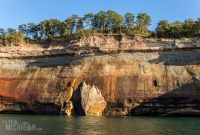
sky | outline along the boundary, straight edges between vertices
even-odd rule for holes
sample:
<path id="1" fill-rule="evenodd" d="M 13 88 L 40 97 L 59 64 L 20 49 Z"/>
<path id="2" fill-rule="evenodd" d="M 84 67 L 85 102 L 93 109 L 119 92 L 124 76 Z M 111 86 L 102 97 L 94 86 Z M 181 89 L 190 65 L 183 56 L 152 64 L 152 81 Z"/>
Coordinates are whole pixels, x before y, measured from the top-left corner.
<path id="1" fill-rule="evenodd" d="M 58 19 L 63 22 L 67 17 L 69 17 L 73 14 L 78 14 L 79 16 L 83 16 L 88 13 L 92 12 L 93 14 L 97 13 L 101 10 L 113 10 L 122 15 L 123 17 L 126 12 L 132 12 L 136 17 L 138 13 L 146 13 L 150 16 L 152 21 L 150 27 L 149 25 L 149 30 L 155 30 L 157 23 L 161 20 L 167 20 L 170 22 L 178 21 L 182 21 L 182 22 L 186 19 L 191 18 L 195 20 L 200 17 L 200 0 L 0 0 L 0 27 L 5 29 L 9 28 L 13 28 L 17 29 L 20 24 L 26 24 L 31 22 L 37 24 L 44 20 L 49 19 Z"/>

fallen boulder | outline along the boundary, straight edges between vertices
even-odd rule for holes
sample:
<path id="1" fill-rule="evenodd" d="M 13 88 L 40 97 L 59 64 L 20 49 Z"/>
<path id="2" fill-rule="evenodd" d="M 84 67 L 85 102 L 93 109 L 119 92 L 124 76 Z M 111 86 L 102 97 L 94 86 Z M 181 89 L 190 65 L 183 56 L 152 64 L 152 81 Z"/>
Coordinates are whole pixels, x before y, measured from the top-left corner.
<path id="1" fill-rule="evenodd" d="M 81 97 L 81 103 L 86 115 L 87 117 L 87 115 L 100 116 L 102 115 L 102 111 L 103 111 L 107 104 L 103 97 L 102 97 L 101 93 L 99 89 L 93 85 L 92 88 L 89 84 L 88 86 L 84 81 L 81 88 L 80 87 Z"/>

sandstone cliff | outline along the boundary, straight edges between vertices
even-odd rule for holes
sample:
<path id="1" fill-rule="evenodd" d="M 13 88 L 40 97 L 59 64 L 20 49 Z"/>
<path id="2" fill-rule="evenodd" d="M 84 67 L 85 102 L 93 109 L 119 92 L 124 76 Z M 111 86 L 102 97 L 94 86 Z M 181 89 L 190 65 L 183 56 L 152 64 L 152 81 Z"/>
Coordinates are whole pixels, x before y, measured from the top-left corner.
<path id="1" fill-rule="evenodd" d="M 40 42 L 32 44 L 22 44 L 18 46 L 13 46 L 1 47 L 0 50 L 0 56 L 3 58 L 10 58 L 33 57 L 44 57 L 51 56 L 72 55 L 93 55 L 103 53 L 103 54 L 108 53 L 108 54 L 123 51 L 129 52 L 132 51 L 144 51 L 167 50 L 173 50 L 183 48 L 199 48 L 200 46 L 200 40 L 199 38 L 189 39 L 163 39 L 149 38 L 134 36 L 128 36 L 117 35 L 113 36 L 92 36 L 81 39 L 68 41 L 61 41 L 63 40 L 48 42 Z"/>
<path id="2" fill-rule="evenodd" d="M 106 101 L 104 99 L 101 94 L 101 92 L 98 88 L 93 85 L 92 88 L 89 84 L 88 86 L 84 81 L 80 90 L 81 92 L 81 103 L 85 113 L 87 115 L 101 116 L 102 115 L 102 111 L 103 111 L 106 105 Z"/>
<path id="3" fill-rule="evenodd" d="M 153 39 L 138 37 L 127 37 L 119 36 L 101 37 L 91 37 L 75 41 L 44 44 L 23 45 L 16 47 L 1 48 L 0 71 L 0 90 L 1 100 L 5 105 L 9 103 L 27 103 L 21 107 L 27 106 L 24 109 L 40 113 L 55 113 L 60 111 L 60 107 L 54 104 L 57 96 L 61 91 L 68 87 L 68 83 L 76 78 L 74 85 L 74 93 L 71 100 L 74 104 L 75 112 L 80 112 L 81 105 L 80 94 L 80 84 L 84 81 L 89 84 L 94 84 L 101 92 L 107 103 L 107 107 L 105 108 L 104 115 L 119 115 L 130 114 L 134 115 L 146 113 L 157 114 L 167 112 L 177 108 L 191 107 L 195 109 L 199 109 L 200 73 L 200 45 L 198 39 L 187 39 L 175 40 Z"/>

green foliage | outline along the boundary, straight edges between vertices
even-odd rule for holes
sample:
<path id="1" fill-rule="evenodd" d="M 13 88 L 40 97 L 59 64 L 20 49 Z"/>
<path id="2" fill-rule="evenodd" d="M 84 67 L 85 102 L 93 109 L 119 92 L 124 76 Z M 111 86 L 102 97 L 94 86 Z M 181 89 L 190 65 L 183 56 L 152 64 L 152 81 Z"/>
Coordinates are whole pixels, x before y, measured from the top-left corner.
<path id="1" fill-rule="evenodd" d="M 186 19 L 184 22 L 183 27 L 185 31 L 186 33 L 187 31 L 188 37 L 190 37 L 190 32 L 194 30 L 194 26 L 195 22 L 193 19 Z"/>
<path id="2" fill-rule="evenodd" d="M 7 31 L 8 34 L 13 35 L 17 32 L 16 29 L 12 28 L 8 28 Z"/>
<path id="3" fill-rule="evenodd" d="M 78 29 L 76 35 L 77 38 L 85 37 L 86 34 L 85 33 L 83 29 Z"/>
<path id="4" fill-rule="evenodd" d="M 183 22 L 177 21 L 170 23 L 169 24 L 167 20 L 161 20 L 158 24 L 156 28 L 156 33 L 157 37 L 162 38 L 177 38 L 190 37 L 194 37 L 199 36 L 200 30 L 200 22 L 199 24 L 200 19 L 196 21 L 195 21 L 192 19 L 187 19 Z"/>
<path id="5" fill-rule="evenodd" d="M 114 11 L 110 10 L 108 10 L 107 13 L 107 21 L 108 19 L 107 23 L 108 21 L 107 25 L 111 32 L 113 32 L 114 29 L 115 31 L 115 33 L 119 33 L 119 30 L 121 34 L 120 27 L 124 24 L 124 20 L 122 16 Z"/>
<path id="6" fill-rule="evenodd" d="M 197 21 L 195 21 L 194 28 L 196 31 L 195 30 L 195 35 L 196 35 L 200 36 L 200 18 L 197 18 Z"/>
<path id="7" fill-rule="evenodd" d="M 17 32 L 15 33 L 14 33 L 7 35 L 3 37 L 2 36 L 1 43 L 1 44 L 5 46 L 8 45 L 14 45 L 18 46 L 20 43 L 24 43 L 25 39 L 25 37 L 22 33 L 18 32 Z"/>
<path id="8" fill-rule="evenodd" d="M 4 35 L 5 37 L 6 33 L 4 29 L 2 28 L 0 28 L 0 40 Z"/>
<path id="9" fill-rule="evenodd" d="M 27 25 L 25 24 L 20 25 L 18 27 L 18 31 L 24 34 L 24 35 L 28 35 L 27 32 L 28 28 L 27 30 Z"/>
<path id="10" fill-rule="evenodd" d="M 196 21 L 192 19 L 187 19 L 183 22 L 177 21 L 170 23 L 166 20 L 159 21 L 155 30 L 155 31 L 151 32 L 148 30 L 148 26 L 151 25 L 151 17 L 145 13 L 139 13 L 136 18 L 133 13 L 128 12 L 123 16 L 112 10 L 104 11 L 102 10 L 95 14 L 91 13 L 86 14 L 82 17 L 78 16 L 79 15 L 74 14 L 67 18 L 62 22 L 57 19 L 53 19 L 45 20 L 41 21 L 39 24 L 31 23 L 19 25 L 18 31 L 12 28 L 8 28 L 6 32 L 3 28 L 0 28 L 0 44 L 5 45 L 17 45 L 23 42 L 27 43 L 32 41 L 36 41 L 40 40 L 49 41 L 56 39 L 66 39 L 68 40 L 75 39 L 87 36 L 96 35 L 114 35 L 118 34 L 133 35 L 149 36 L 163 38 L 174 38 L 191 37 L 200 36 L 200 17 Z"/>
<path id="11" fill-rule="evenodd" d="M 74 14 L 72 16 L 68 18 L 64 21 L 66 25 L 66 28 L 69 29 L 71 34 L 75 33 L 75 29 L 77 25 L 77 23 L 79 20 L 79 19 L 78 15 Z M 79 23 L 80 23 L 80 22 L 79 21 Z"/>
<path id="12" fill-rule="evenodd" d="M 144 35 L 148 35 L 148 26 L 151 25 L 151 17 L 145 13 L 139 13 L 137 17 L 136 24 L 136 30 L 140 32 L 140 33 Z"/>
<path id="13" fill-rule="evenodd" d="M 19 25 L 18 30 L 18 32 L 22 33 L 26 36 L 25 39 L 26 42 L 29 42 L 29 40 L 47 40 L 49 41 L 55 39 L 69 39 L 80 38 L 86 36 L 102 34 L 124 34 L 122 33 L 134 35 L 135 34 L 147 35 L 149 33 L 147 28 L 150 23 L 148 25 L 147 20 L 148 19 L 149 23 L 151 20 L 147 17 L 149 16 L 145 14 L 147 19 L 146 20 L 139 17 L 143 15 L 144 14 L 138 15 L 140 20 L 136 20 L 142 24 L 138 23 L 138 27 L 134 27 L 134 15 L 131 13 L 127 12 L 124 17 L 116 12 L 112 10 L 105 11 L 101 10 L 96 14 L 90 13 L 86 14 L 82 17 L 77 16 L 79 15 L 74 14 L 67 18 L 62 22 L 56 19 L 44 20 L 42 21 L 38 24 L 31 23 Z M 17 32 L 17 31 L 11 28 L 7 30 L 8 35 L 10 35 Z M 5 36 L 4 32 L 0 28 L 0 38 Z M 146 28 L 139 29 L 137 28 L 141 26 Z M 142 21 L 146 23 L 143 24 Z"/>
<path id="14" fill-rule="evenodd" d="M 91 26 L 92 28 L 92 23 L 94 18 L 94 14 L 93 13 L 89 13 L 83 16 L 85 17 L 83 19 L 86 25 L 85 27 L 88 27 L 88 30 L 85 31 L 85 34 L 89 36 L 90 36 Z"/>
<path id="15" fill-rule="evenodd" d="M 124 15 L 125 23 L 126 27 L 129 29 L 133 28 L 134 26 L 134 19 L 135 17 L 132 13 L 128 12 Z"/>
<path id="16" fill-rule="evenodd" d="M 167 35 L 167 33 L 170 29 L 170 25 L 167 20 L 163 20 L 159 21 L 159 22 L 156 28 L 157 33 L 158 37 L 166 37 Z"/>
<path id="17" fill-rule="evenodd" d="M 38 25 L 37 25 L 34 23 L 28 23 L 26 32 L 27 34 L 28 35 L 29 35 L 31 39 L 37 39 L 38 37 Z"/>
<path id="18" fill-rule="evenodd" d="M 49 39 L 47 40 L 58 38 L 61 36 L 63 36 L 67 33 L 66 32 L 64 29 L 67 27 L 62 22 L 56 19 L 52 19 L 48 20 L 45 20 L 41 22 L 40 23 L 37 27 L 38 27 L 38 31 L 36 28 L 36 32 L 34 28 L 33 33 L 33 35 L 34 33 L 36 38 L 38 35 L 38 33 L 40 33 L 40 37 L 43 39 Z"/>
<path id="19" fill-rule="evenodd" d="M 108 21 L 106 15 L 106 11 L 100 10 L 102 11 L 99 11 L 96 15 L 95 13 L 94 18 L 92 24 L 92 25 L 94 29 L 100 30 L 100 32 L 103 32 L 105 30 L 105 26 L 106 26 Z"/>
<path id="20" fill-rule="evenodd" d="M 93 13 L 89 13 L 85 15 L 84 16 L 84 20 L 86 24 L 87 28 L 88 26 L 90 30 L 91 28 L 94 17 L 94 14 Z"/>
<path id="21" fill-rule="evenodd" d="M 181 37 L 181 33 L 183 30 L 183 23 L 179 21 L 176 21 L 170 24 L 170 28 L 171 28 L 173 32 L 174 30 L 174 36 L 178 38 L 179 37 Z"/>

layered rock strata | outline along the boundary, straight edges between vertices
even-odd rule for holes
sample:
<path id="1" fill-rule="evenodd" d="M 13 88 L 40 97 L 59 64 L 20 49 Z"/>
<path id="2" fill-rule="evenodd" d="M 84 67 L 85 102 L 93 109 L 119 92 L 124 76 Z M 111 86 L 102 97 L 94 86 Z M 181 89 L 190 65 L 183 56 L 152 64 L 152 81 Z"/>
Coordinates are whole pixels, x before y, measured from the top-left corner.
<path id="1" fill-rule="evenodd" d="M 200 48 L 200 38 L 195 38 L 191 39 L 187 38 L 179 39 L 165 39 L 149 38 L 137 36 L 112 35 L 102 36 L 104 35 L 101 35 L 97 36 L 93 36 L 87 37 L 80 39 L 68 41 L 64 41 L 40 42 L 33 44 L 24 44 L 17 46 L 13 46 L 1 47 L 0 50 L 0 56 L 3 58 L 10 58 L 33 57 L 52 57 L 66 55 L 85 55 L 106 54 L 115 53 L 123 51 L 129 52 L 148 51 L 171 50 L 175 50 L 196 48 Z"/>
<path id="2" fill-rule="evenodd" d="M 140 49 L 135 52 L 129 52 L 118 49 L 119 51 L 110 53 L 109 51 L 104 54 L 100 53 L 90 54 L 83 52 L 78 55 L 69 55 L 56 55 L 52 56 L 40 57 L 37 54 L 33 57 L 27 57 L 21 54 L 13 53 L 13 56 L 2 55 L 0 61 L 0 80 L 1 110 L 6 110 L 3 108 L 21 108 L 22 111 L 32 112 L 42 114 L 59 114 L 61 108 L 61 104 L 55 104 L 55 102 L 58 97 L 59 93 L 68 94 L 68 92 L 64 92 L 68 87 L 70 82 L 76 79 L 73 86 L 73 93 L 71 99 L 64 99 L 73 103 L 75 113 L 78 115 L 84 111 L 80 109 L 82 107 L 81 102 L 81 96 L 80 89 L 82 82 L 95 85 L 99 90 L 107 103 L 107 105 L 103 111 L 103 115 L 157 115 L 183 108 L 188 108 L 199 109 L 200 97 L 199 93 L 200 89 L 200 49 L 192 47 L 188 49 L 188 45 L 197 47 L 199 44 L 197 40 L 185 43 L 181 42 L 176 42 L 176 49 L 168 50 L 156 49 L 141 51 Z M 151 45 L 145 44 L 148 47 L 163 47 L 167 48 L 172 40 L 168 41 L 158 41 L 155 44 L 154 40 L 146 39 L 141 39 L 147 43 L 152 43 Z M 132 42 L 136 44 L 136 38 L 133 40 L 129 39 Z M 104 39 L 100 39 L 96 44 L 100 46 L 99 42 Z M 140 45 L 141 40 L 139 40 L 136 46 Z M 19 57 L 14 57 L 14 54 L 19 55 Z M 129 40 L 124 40 L 124 43 Z M 76 43 L 73 43 L 74 48 Z M 29 54 L 28 55 L 33 56 L 33 54 Z M 81 49 L 90 50 L 85 48 Z M 121 40 L 115 44 L 119 43 Z"/>

